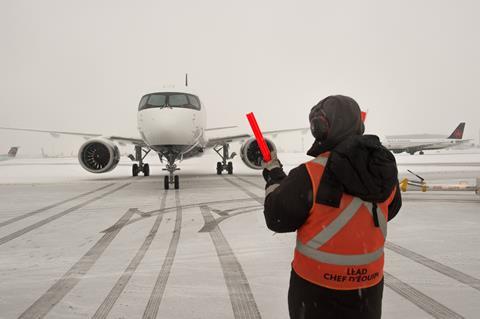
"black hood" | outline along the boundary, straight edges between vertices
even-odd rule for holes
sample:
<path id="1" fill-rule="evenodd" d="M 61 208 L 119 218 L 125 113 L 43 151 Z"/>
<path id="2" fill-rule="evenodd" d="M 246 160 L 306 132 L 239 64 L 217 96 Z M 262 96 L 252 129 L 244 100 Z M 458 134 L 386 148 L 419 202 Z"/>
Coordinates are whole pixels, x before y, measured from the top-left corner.
<path id="1" fill-rule="evenodd" d="M 348 137 L 334 147 L 331 151 L 318 191 L 316 201 L 318 203 L 336 207 L 339 207 L 341 197 L 344 192 L 360 198 L 365 201 L 377 203 L 385 201 L 390 195 L 394 188 L 398 183 L 398 173 L 395 158 L 392 153 L 382 146 L 378 137 L 374 135 L 357 135 Z"/>
<path id="2" fill-rule="evenodd" d="M 347 96 L 339 95 L 333 95 L 325 98 L 312 108 L 309 116 L 312 130 L 313 130 L 312 119 L 322 113 L 324 114 L 328 123 L 328 130 L 324 138 L 316 138 L 315 142 L 307 153 L 309 155 L 315 157 L 322 153 L 332 149 L 347 138 L 353 136 L 357 136 L 363 134 L 364 128 L 361 118 L 361 111 L 359 106 L 355 100 Z M 318 136 L 315 132 L 311 132 L 314 136 Z"/>

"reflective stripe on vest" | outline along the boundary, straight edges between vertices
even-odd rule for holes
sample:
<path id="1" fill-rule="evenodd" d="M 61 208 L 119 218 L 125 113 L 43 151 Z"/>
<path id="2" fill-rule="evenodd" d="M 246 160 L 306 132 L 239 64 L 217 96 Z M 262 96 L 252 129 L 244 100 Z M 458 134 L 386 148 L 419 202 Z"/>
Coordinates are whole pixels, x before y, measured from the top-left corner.
<path id="1" fill-rule="evenodd" d="M 313 248 L 319 248 L 325 244 L 329 240 L 350 221 L 357 211 L 358 211 L 362 204 L 368 209 L 369 213 L 373 216 L 372 205 L 371 203 L 365 202 L 360 199 L 355 197 L 349 205 L 339 214 L 337 218 L 333 221 L 314 237 L 309 241 L 306 245 Z M 387 230 L 387 222 L 384 215 L 376 213 L 379 215 L 380 230 L 381 229 L 384 239 L 386 238 Z M 376 208 L 381 211 L 380 207 Z"/>
<path id="2" fill-rule="evenodd" d="M 344 266 L 351 266 L 366 265 L 375 261 L 384 255 L 383 254 L 384 248 L 382 247 L 375 251 L 370 253 L 355 255 L 345 255 L 329 253 L 321 251 L 303 244 L 297 240 L 296 249 L 302 254 L 315 260 L 320 262 L 325 263 Z"/>
<path id="3" fill-rule="evenodd" d="M 297 240 L 297 250 L 306 256 L 321 262 L 338 265 L 364 265 L 375 261 L 383 255 L 383 247 L 373 252 L 362 254 L 356 254 L 348 255 L 328 253 L 317 250 L 320 248 L 327 242 L 351 220 L 363 203 L 371 215 L 373 215 L 372 204 L 361 200 L 360 198 L 355 197 L 349 205 L 327 226 L 305 244 L 302 244 L 301 241 Z M 387 223 L 383 214 L 376 213 L 382 217 L 379 217 L 380 228 L 385 240 L 387 231 Z"/>
<path id="4" fill-rule="evenodd" d="M 306 280 L 331 289 L 346 290 L 370 287 L 380 282 L 383 275 L 384 253 L 384 243 L 387 233 L 388 201 L 377 203 L 376 212 L 378 223 L 376 228 L 374 221 L 373 204 L 353 196 L 344 194 L 339 208 L 332 207 L 314 203 L 307 220 L 297 232 L 297 240 L 294 260 L 292 265 L 296 273 Z M 324 169 L 328 161 L 328 154 L 323 154 L 310 162 L 306 163 L 308 173 L 312 182 L 313 198 L 315 198 Z M 358 231 L 358 241 L 351 242 L 355 237 Z"/>

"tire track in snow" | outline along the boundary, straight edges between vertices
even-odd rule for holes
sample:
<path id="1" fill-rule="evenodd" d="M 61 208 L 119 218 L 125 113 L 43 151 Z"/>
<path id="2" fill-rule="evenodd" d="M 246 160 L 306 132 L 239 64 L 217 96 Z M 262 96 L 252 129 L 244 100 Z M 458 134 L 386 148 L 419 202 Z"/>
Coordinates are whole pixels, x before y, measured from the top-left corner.
<path id="1" fill-rule="evenodd" d="M 58 280 L 38 299 L 26 310 L 19 316 L 19 319 L 36 319 L 43 318 L 78 284 L 83 277 L 92 267 L 104 252 L 126 223 L 133 215 L 136 211 L 136 209 L 129 209 L 116 223 L 117 226 L 114 231 L 104 234 L 90 250 L 85 254 Z"/>
<path id="2" fill-rule="evenodd" d="M 420 254 L 414 252 L 391 242 L 387 241 L 385 244 L 386 248 L 413 261 L 425 266 L 435 271 L 460 282 L 469 286 L 476 290 L 480 291 L 480 281 L 479 279 L 469 275 L 450 267 L 429 258 Z"/>
<path id="3" fill-rule="evenodd" d="M 421 309 L 435 318 L 440 319 L 460 319 L 464 318 L 464 317 L 445 306 L 416 289 L 411 286 L 388 273 L 384 271 L 384 279 L 385 285 L 406 299 L 414 304 Z"/>
<path id="4" fill-rule="evenodd" d="M 0 238 L 0 246 L 8 242 L 36 229 L 60 218 L 81 208 L 93 202 L 97 201 L 130 185 L 130 183 L 127 183 L 94 198 L 83 202 L 68 209 L 37 222 L 8 235 Z"/>
<path id="5" fill-rule="evenodd" d="M 156 319 L 158 312 L 165 290 L 166 286 L 171 270 L 175 257 L 180 235 L 182 220 L 182 208 L 179 196 L 179 191 L 175 190 L 176 214 L 176 219 L 172 237 L 169 246 L 164 262 L 160 271 L 143 315 L 143 319 Z"/>
<path id="6" fill-rule="evenodd" d="M 86 196 L 91 194 L 102 190 L 109 187 L 110 186 L 114 185 L 114 183 L 110 183 L 99 188 L 83 193 L 67 199 L 61 201 L 47 206 L 28 213 L 12 218 L 3 222 L 0 222 L 0 228 L 29 217 L 45 211 L 56 207 L 69 202 Z"/>
<path id="7" fill-rule="evenodd" d="M 257 319 L 261 318 L 261 316 L 256 303 L 248 281 L 241 265 L 219 227 L 216 225 L 210 229 L 209 233 L 214 244 L 221 266 L 229 294 L 235 319 L 242 319 L 246 318 Z M 215 220 L 208 206 L 199 206 L 206 225 L 211 225 L 215 223 Z"/>
<path id="8" fill-rule="evenodd" d="M 92 319 L 101 319 L 106 318 L 117 301 L 144 257 L 156 235 L 163 218 L 163 215 L 158 215 L 148 235 L 132 260 L 102 303 L 93 316 Z M 166 190 L 162 196 L 160 207 L 162 210 L 165 206 L 166 198 L 168 193 Z"/>

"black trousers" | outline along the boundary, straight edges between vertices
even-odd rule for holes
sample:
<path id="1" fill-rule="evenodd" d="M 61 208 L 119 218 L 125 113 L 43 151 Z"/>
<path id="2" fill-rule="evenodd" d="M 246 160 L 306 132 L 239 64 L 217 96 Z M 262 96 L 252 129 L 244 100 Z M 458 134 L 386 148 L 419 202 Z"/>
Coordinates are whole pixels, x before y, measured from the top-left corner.
<path id="1" fill-rule="evenodd" d="M 360 319 L 381 319 L 383 288 L 383 280 L 378 284 L 372 287 L 355 290 L 334 290 L 322 287 L 309 282 L 299 276 L 292 269 L 288 297 L 288 302 L 290 317 L 292 319 L 347 319 L 351 318 Z"/>

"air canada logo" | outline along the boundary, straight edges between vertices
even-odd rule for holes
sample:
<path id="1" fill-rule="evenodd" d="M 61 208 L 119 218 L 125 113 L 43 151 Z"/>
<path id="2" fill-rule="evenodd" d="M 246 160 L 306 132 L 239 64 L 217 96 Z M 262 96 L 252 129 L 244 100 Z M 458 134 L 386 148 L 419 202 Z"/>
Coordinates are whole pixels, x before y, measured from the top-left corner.
<path id="1" fill-rule="evenodd" d="M 462 137 L 462 131 L 459 127 L 458 129 L 456 129 L 452 135 L 453 137 L 457 139 L 461 139 Z"/>

